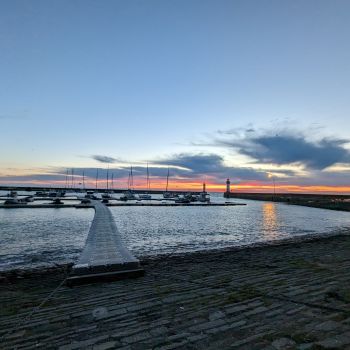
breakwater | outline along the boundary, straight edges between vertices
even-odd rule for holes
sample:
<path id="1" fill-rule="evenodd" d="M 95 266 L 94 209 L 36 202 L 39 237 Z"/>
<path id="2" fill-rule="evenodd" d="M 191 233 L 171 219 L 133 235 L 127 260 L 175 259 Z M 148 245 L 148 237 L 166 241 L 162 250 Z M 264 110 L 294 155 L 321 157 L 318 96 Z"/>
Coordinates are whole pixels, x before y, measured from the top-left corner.
<path id="1" fill-rule="evenodd" d="M 226 193 L 223 195 L 227 198 L 236 198 L 254 200 L 266 201 L 281 202 L 294 205 L 298 205 L 325 209 L 345 211 L 350 211 L 350 195 L 316 194 L 305 194 L 283 193 L 244 193 L 232 192 L 228 194 Z"/>

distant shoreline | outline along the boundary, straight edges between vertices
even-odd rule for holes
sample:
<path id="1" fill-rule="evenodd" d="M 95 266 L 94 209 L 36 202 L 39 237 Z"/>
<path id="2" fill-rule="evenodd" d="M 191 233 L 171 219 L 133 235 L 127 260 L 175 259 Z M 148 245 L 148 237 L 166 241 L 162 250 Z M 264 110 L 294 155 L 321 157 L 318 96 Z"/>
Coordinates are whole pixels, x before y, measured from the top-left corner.
<path id="1" fill-rule="evenodd" d="M 325 209 L 341 211 L 350 211 L 350 195 L 308 194 L 282 193 L 246 193 L 233 192 L 229 193 L 225 193 L 225 198 L 232 199 L 232 198 L 254 200 L 275 202 L 286 203 L 286 204 L 304 206 L 322 209 Z"/>

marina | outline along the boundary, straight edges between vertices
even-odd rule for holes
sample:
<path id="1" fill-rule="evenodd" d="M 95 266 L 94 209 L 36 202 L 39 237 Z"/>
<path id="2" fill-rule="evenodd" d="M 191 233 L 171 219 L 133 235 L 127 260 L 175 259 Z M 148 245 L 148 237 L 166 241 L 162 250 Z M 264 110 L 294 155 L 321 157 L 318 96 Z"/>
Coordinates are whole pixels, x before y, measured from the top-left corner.
<path id="1" fill-rule="evenodd" d="M 231 202 L 225 203 L 212 203 L 208 204 L 198 203 L 164 203 L 160 202 L 154 203 L 136 202 L 122 203 L 114 203 L 108 202 L 110 203 L 106 203 L 106 206 L 111 207 L 115 207 L 146 206 L 150 206 L 154 207 L 158 206 L 163 207 L 171 207 L 188 206 L 193 207 L 214 206 L 237 206 L 246 205 L 246 203 L 235 203 Z M 27 209 L 46 208 L 93 208 L 93 205 L 89 204 L 90 203 L 84 204 L 58 204 L 54 203 L 50 204 L 24 204 L 14 203 L 16 204 L 6 205 L 2 204 L 0 207 L 2 209 L 29 208 Z"/>
<path id="2" fill-rule="evenodd" d="M 205 250 L 219 249 L 231 246 L 243 246 L 282 239 L 318 234 L 326 234 L 347 227 L 350 223 L 349 213 L 289 205 L 284 203 L 258 201 L 242 199 L 225 199 L 221 193 L 211 193 L 211 203 L 176 204 L 174 200 L 163 203 L 162 194 L 152 195 L 153 201 L 120 201 L 110 200 L 107 206 L 111 212 L 124 245 L 136 258 L 141 259 L 147 256 L 155 256 L 172 253 L 181 253 Z M 87 204 L 83 204 L 76 197 L 66 197 L 72 194 L 68 194 L 62 199 L 63 205 L 46 204 L 42 201 L 51 202 L 52 200 L 44 197 L 19 207 L 12 205 L 0 208 L 0 244 L 3 249 L 0 254 L 0 270 L 25 269 L 53 266 L 57 264 L 76 263 L 84 247 L 94 215 L 93 200 Z M 21 196 L 23 192 L 19 191 L 17 195 Z"/>

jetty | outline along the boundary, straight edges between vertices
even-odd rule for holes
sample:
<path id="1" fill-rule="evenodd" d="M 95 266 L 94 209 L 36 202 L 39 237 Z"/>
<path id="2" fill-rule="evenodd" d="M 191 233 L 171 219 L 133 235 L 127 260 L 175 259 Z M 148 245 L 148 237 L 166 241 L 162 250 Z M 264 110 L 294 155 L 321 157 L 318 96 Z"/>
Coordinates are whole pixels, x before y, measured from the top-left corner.
<path id="1" fill-rule="evenodd" d="M 139 260 L 132 255 L 123 244 L 117 227 L 110 211 L 106 206 L 99 201 L 95 200 L 91 202 L 95 211 L 95 215 L 90 228 L 84 249 L 78 261 L 73 267 L 71 275 L 67 278 L 66 282 L 68 286 L 101 281 L 108 281 L 120 279 L 127 277 L 135 277 L 144 275 L 144 270 L 141 268 Z"/>
<path id="2" fill-rule="evenodd" d="M 244 206 L 247 204 L 242 202 L 208 203 L 184 203 L 166 202 L 164 203 L 160 202 L 156 202 L 150 203 L 147 201 L 114 202 L 110 201 L 104 205 L 110 207 L 123 207 L 138 206 L 161 207 L 181 207 L 185 206 L 190 207 L 205 207 L 214 206 L 218 207 L 237 206 Z M 21 208 L 32 209 L 57 208 L 75 208 L 79 209 L 84 208 L 92 208 L 96 207 L 91 203 L 83 204 L 67 204 L 65 203 L 61 204 L 43 203 L 38 204 L 9 204 L 11 205 L 0 204 L 0 208 L 7 209 L 17 209 Z M 61 199 L 65 202 L 67 199 Z"/>
<path id="3" fill-rule="evenodd" d="M 227 192 L 223 193 L 225 198 L 247 199 L 252 200 L 267 201 L 280 202 L 292 205 L 295 205 L 326 209 L 344 211 L 350 211 L 350 195 L 340 194 L 319 194 L 297 193 L 255 193 L 233 192 Z"/>

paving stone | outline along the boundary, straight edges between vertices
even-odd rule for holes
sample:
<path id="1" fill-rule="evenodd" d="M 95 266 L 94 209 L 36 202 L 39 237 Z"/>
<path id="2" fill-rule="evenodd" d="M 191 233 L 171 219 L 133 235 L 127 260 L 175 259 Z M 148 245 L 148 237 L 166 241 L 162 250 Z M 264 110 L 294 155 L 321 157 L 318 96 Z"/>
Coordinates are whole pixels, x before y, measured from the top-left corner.
<path id="1" fill-rule="evenodd" d="M 38 290 L 38 278 L 24 278 L 13 284 L 0 289 L 0 338 L 9 331 L 13 330 L 12 338 L 5 337 L 1 339 L 1 350 L 26 349 L 105 349 L 144 350 L 157 348 L 187 350 L 213 350 L 229 348 L 243 350 L 270 350 L 289 346 L 280 339 L 295 341 L 294 348 L 299 350 L 316 349 L 350 349 L 350 322 L 348 316 L 350 303 L 336 297 L 324 297 L 325 293 L 339 293 L 350 285 L 350 261 L 348 257 L 350 245 L 350 236 L 292 245 L 236 250 L 229 253 L 215 252 L 201 252 L 197 254 L 170 257 L 148 262 L 145 278 L 70 288 L 62 287 L 55 294 L 52 300 L 54 304 L 40 309 L 26 322 L 17 327 L 30 310 L 17 295 L 26 295 L 26 301 L 33 305 L 42 300 L 61 282 L 60 275 L 50 273 L 40 278 L 45 287 Z M 294 267 L 298 263 L 323 261 L 330 250 L 335 259 L 330 272 Z M 3 314 L 2 305 L 16 308 L 20 312 L 10 315 Z M 244 300 L 248 295 L 239 291 L 258 291 L 259 296 Z M 108 311 L 94 316 L 92 311 L 101 308 Z M 307 292 L 290 298 L 286 294 L 300 291 Z M 301 304 L 312 301 L 313 305 Z M 290 261 L 295 262 L 292 269 Z M 233 300 L 237 294 L 237 303 Z"/>
<path id="2" fill-rule="evenodd" d="M 122 343 L 125 343 L 130 344 L 135 343 L 146 340 L 147 339 L 151 338 L 151 334 L 148 332 L 143 332 L 141 333 L 137 333 L 131 336 L 127 337 L 125 337 L 121 339 Z"/>
<path id="3" fill-rule="evenodd" d="M 158 328 L 154 328 L 150 330 L 150 334 L 155 337 L 160 335 L 164 335 L 167 334 L 168 330 L 168 328 L 164 326 L 159 326 Z"/>
<path id="4" fill-rule="evenodd" d="M 213 334 L 225 332 L 229 330 L 231 330 L 235 328 L 238 328 L 245 325 L 248 322 L 244 320 L 240 321 L 226 325 L 220 326 L 222 327 L 212 328 L 206 331 L 206 333 L 211 334 Z"/>
<path id="5" fill-rule="evenodd" d="M 338 329 L 342 329 L 343 327 L 341 326 L 343 325 L 338 322 L 332 321 L 331 319 L 320 324 L 315 326 L 315 330 L 317 330 L 325 332 L 329 332 Z"/>
<path id="6" fill-rule="evenodd" d="M 280 338 L 275 340 L 271 343 L 272 347 L 273 347 L 278 350 L 283 350 L 292 349 L 295 347 L 296 343 L 292 339 L 286 338 Z"/>
<path id="7" fill-rule="evenodd" d="M 191 332 L 202 332 L 202 331 L 217 327 L 221 326 L 227 323 L 226 322 L 226 321 L 222 319 L 218 319 L 213 321 L 204 323 L 197 326 L 190 327 L 189 330 Z"/>
<path id="8" fill-rule="evenodd" d="M 214 321 L 214 320 L 222 318 L 226 316 L 226 314 L 220 310 L 216 310 L 218 311 L 212 312 L 209 314 L 209 319 L 210 321 Z"/>
<path id="9" fill-rule="evenodd" d="M 196 342 L 200 341 L 204 339 L 207 339 L 207 336 L 203 334 L 199 334 L 197 335 L 192 335 L 187 338 L 188 341 L 191 342 Z"/>
<path id="10" fill-rule="evenodd" d="M 316 345 L 320 346 L 325 349 L 343 349 L 345 346 L 350 344 L 350 332 L 349 332 L 338 335 L 336 335 L 330 338 L 317 342 Z"/>
<path id="11" fill-rule="evenodd" d="M 106 336 L 101 336 L 97 337 L 81 341 L 74 341 L 71 343 L 60 347 L 59 350 L 69 350 L 80 349 L 84 349 L 97 343 L 108 339 L 110 337 Z"/>
<path id="12" fill-rule="evenodd" d="M 250 311 L 245 312 L 244 315 L 248 317 L 253 315 L 257 315 L 257 314 L 265 312 L 269 310 L 268 308 L 264 306 L 261 306 L 257 308 Z"/>
<path id="13" fill-rule="evenodd" d="M 93 350 L 106 350 L 115 348 L 118 344 L 116 341 L 111 341 L 97 345 L 95 345 L 93 346 Z"/>
<path id="14" fill-rule="evenodd" d="M 314 345 L 313 343 L 302 343 L 304 344 L 300 344 L 297 346 L 297 350 L 311 350 L 309 349 L 313 350 L 311 349 L 315 346 Z"/>

